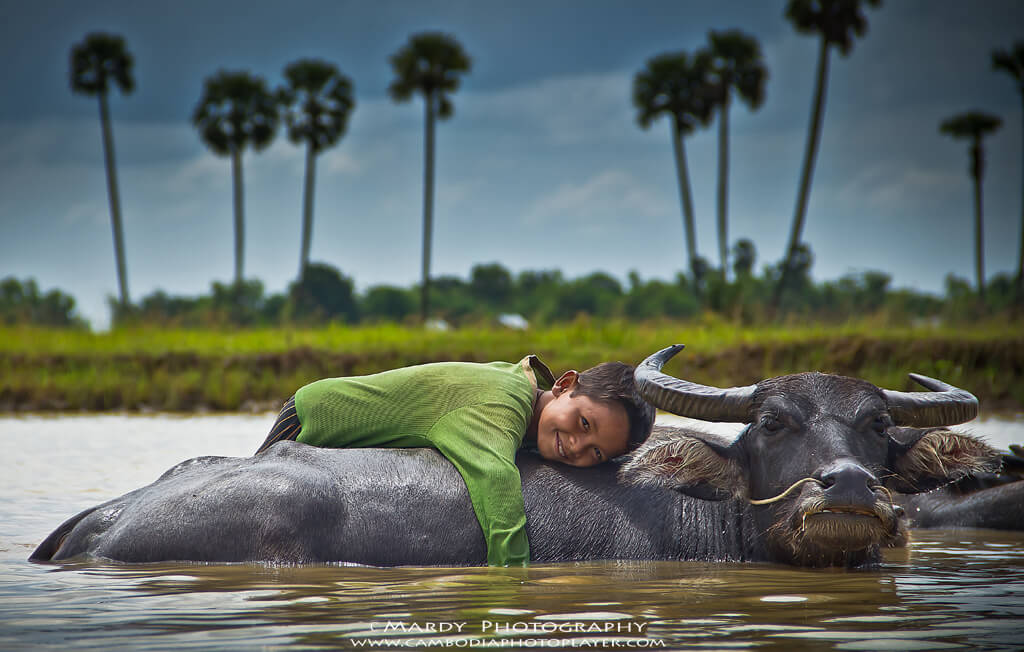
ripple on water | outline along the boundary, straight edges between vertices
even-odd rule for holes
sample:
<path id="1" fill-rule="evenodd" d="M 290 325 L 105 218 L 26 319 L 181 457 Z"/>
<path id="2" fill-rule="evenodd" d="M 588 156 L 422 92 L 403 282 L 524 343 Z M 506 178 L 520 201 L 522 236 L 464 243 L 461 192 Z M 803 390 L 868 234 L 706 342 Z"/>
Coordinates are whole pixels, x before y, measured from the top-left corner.
<path id="1" fill-rule="evenodd" d="M 525 569 L 373 568 L 339 565 L 308 566 L 167 564 L 129 565 L 89 561 L 43 566 L 24 559 L 53 527 L 79 510 L 149 482 L 180 460 L 203 454 L 248 455 L 273 420 L 273 415 L 183 419 L 183 417 L 92 417 L 0 419 L 7 460 L 0 476 L 0 649 L 35 647 L 131 649 L 352 646 L 353 640 L 378 636 L 381 622 L 415 624 L 464 623 L 462 637 L 508 637 L 483 630 L 482 621 L 537 624 L 644 624 L 642 636 L 664 641 L 667 648 L 745 649 L 761 646 L 910 650 L 968 647 L 1015 649 L 1024 630 L 1024 535 L 975 530 L 955 532 L 915 532 L 909 550 L 888 552 L 880 568 L 852 571 L 805 570 L 765 564 L 622 562 L 540 565 Z M 537 637 L 591 641 L 588 634 L 551 632 Z M 110 464 L 109 450 L 118 450 L 124 468 Z M 454 641 L 456 635 L 438 632 L 425 638 Z M 1024 424 L 1014 437 L 1024 442 Z"/>

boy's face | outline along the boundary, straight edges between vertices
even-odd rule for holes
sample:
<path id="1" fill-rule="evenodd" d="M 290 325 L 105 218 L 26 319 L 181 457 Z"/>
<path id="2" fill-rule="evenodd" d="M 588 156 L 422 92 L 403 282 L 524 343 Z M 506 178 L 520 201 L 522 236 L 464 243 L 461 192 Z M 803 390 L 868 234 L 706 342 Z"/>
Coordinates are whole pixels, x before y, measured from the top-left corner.
<path id="1" fill-rule="evenodd" d="M 556 383 L 552 390 L 554 397 L 542 410 L 539 417 L 537 432 L 537 448 L 544 458 L 579 467 L 592 466 L 627 452 L 629 425 L 627 414 L 623 406 L 616 402 L 606 403 L 597 401 L 582 395 L 572 396 L 577 376 L 575 372 L 567 372 Z"/>

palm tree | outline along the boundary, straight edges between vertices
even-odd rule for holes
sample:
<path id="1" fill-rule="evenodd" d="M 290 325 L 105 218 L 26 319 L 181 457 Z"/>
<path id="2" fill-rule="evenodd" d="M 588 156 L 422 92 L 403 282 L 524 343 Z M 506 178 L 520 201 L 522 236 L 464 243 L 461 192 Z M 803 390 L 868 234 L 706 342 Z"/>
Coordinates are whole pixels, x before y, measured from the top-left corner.
<path id="1" fill-rule="evenodd" d="M 421 318 L 424 323 L 429 313 L 430 264 L 433 212 L 434 160 L 434 118 L 447 119 L 453 114 L 454 108 L 449 94 L 458 90 L 461 75 L 470 71 L 471 59 L 453 37 L 440 33 L 421 33 L 410 37 L 409 42 L 390 58 L 395 77 L 389 87 L 389 93 L 395 102 L 409 101 L 415 91 L 424 97 L 425 111 L 424 187 L 424 207 L 421 302 Z"/>
<path id="2" fill-rule="evenodd" d="M 789 0 L 785 14 L 798 32 L 816 34 L 821 36 L 812 112 L 793 223 L 780 279 L 773 293 L 773 308 L 779 307 L 782 292 L 792 274 L 792 264 L 801 239 L 810 187 L 820 134 L 828 70 L 830 47 L 835 46 L 843 56 L 847 56 L 853 47 L 854 36 L 862 36 L 867 28 L 867 21 L 861 10 L 862 4 L 874 7 L 881 5 L 881 0 Z"/>
<path id="3" fill-rule="evenodd" d="M 121 307 L 129 306 L 129 295 L 127 281 L 122 222 L 116 173 L 113 139 L 107 100 L 107 94 L 111 79 L 123 94 L 130 94 L 134 89 L 134 79 L 132 75 L 133 57 L 126 49 L 124 38 L 119 36 L 100 33 L 94 33 L 87 36 L 84 41 L 72 48 L 70 60 L 70 83 L 73 92 L 98 97 L 113 236 Z"/>
<path id="4" fill-rule="evenodd" d="M 721 268 L 724 279 L 727 273 L 728 238 L 727 227 L 727 194 L 729 161 L 728 122 L 732 89 L 736 91 L 740 99 L 754 111 L 763 103 L 765 81 L 768 75 L 762 57 L 758 41 L 739 30 L 730 30 L 722 32 L 709 32 L 709 39 L 713 70 L 719 94 L 718 102 L 719 116 L 719 155 L 717 199 L 718 235 Z"/>
<path id="5" fill-rule="evenodd" d="M 997 50 L 992 53 L 992 62 L 994 70 L 1007 72 L 1016 82 L 1018 91 L 1021 93 L 1022 101 L 1024 101 L 1024 41 L 1019 41 L 1014 44 L 1012 51 Z M 1017 302 L 1024 302 L 1024 199 L 1022 199 L 1021 240 L 1018 263 L 1018 268 L 1015 283 Z M 1022 155 L 1024 155 L 1024 147 L 1022 147 Z M 1022 174 L 1024 174 L 1024 166 L 1022 166 Z M 1024 191 L 1024 183 L 1022 183 L 1022 191 Z"/>
<path id="6" fill-rule="evenodd" d="M 958 139 L 971 139 L 970 151 L 971 161 L 969 172 L 974 182 L 975 236 L 975 255 L 978 295 L 984 297 L 983 225 L 982 185 L 984 162 L 984 155 L 981 137 L 1001 127 L 1001 118 L 978 111 L 971 111 L 954 116 L 941 123 L 939 131 Z"/>
<path id="7" fill-rule="evenodd" d="M 235 284 L 240 285 L 243 278 L 244 246 L 244 212 L 242 155 L 248 144 L 258 151 L 272 143 L 279 121 L 277 100 L 268 89 L 264 80 L 245 72 L 220 72 L 206 79 L 203 94 L 193 113 L 192 121 L 204 143 L 217 155 L 231 157 L 232 168 L 235 239 Z"/>
<path id="8" fill-rule="evenodd" d="M 280 90 L 279 95 L 284 108 L 289 140 L 295 144 L 307 144 L 303 205 L 303 219 L 299 274 L 300 279 L 308 264 L 311 240 L 316 156 L 325 149 L 335 145 L 345 133 L 349 115 L 355 105 L 352 82 L 338 71 L 336 66 L 325 61 L 303 59 L 286 66 L 284 73 L 288 85 Z"/>
<path id="9" fill-rule="evenodd" d="M 698 270 L 700 266 L 696 250 L 695 219 L 684 146 L 683 136 L 692 133 L 698 124 L 707 125 L 710 121 L 718 93 L 710 82 L 711 58 L 707 52 L 698 52 L 693 58 L 682 52 L 658 55 L 648 60 L 644 69 L 635 75 L 633 87 L 633 103 L 638 110 L 637 121 L 641 128 L 647 129 L 654 119 L 665 113 L 669 116 L 683 213 L 689 267 L 694 274 L 695 282 L 699 288 Z"/>

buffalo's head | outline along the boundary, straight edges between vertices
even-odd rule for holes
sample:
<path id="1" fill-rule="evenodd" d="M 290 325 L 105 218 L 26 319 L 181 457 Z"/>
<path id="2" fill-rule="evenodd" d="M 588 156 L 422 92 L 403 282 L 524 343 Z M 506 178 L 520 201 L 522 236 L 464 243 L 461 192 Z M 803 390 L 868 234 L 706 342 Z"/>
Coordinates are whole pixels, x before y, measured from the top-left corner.
<path id="1" fill-rule="evenodd" d="M 705 386 L 669 376 L 660 371 L 664 363 L 683 347 L 677 344 L 651 356 L 635 371 L 638 390 L 652 404 L 672 413 L 701 420 L 749 424 L 734 440 L 690 430 L 663 430 L 636 452 L 621 474 L 632 483 L 661 485 L 705 500 L 739 499 L 750 502 L 754 522 L 772 559 L 806 566 L 855 565 L 877 558 L 879 547 L 897 545 L 905 541 L 905 519 L 891 492 L 924 492 L 974 472 L 992 470 L 998 466 L 999 454 L 982 442 L 944 427 L 973 419 L 977 412 L 977 399 L 969 393 L 937 380 L 912 374 L 930 392 L 900 392 L 880 389 L 864 380 L 819 373 L 803 373 L 764 380 L 751 386 L 724 389 Z"/>

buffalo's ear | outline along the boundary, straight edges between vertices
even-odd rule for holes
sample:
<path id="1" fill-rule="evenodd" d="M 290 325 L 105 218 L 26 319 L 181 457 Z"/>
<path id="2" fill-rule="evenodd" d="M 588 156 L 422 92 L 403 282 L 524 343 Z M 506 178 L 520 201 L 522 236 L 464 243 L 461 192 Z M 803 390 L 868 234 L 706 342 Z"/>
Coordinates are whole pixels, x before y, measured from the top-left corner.
<path id="1" fill-rule="evenodd" d="M 703 500 L 722 500 L 732 497 L 745 497 L 747 493 L 747 477 L 735 443 L 714 435 L 691 430 L 672 428 L 659 428 L 659 432 L 636 451 L 619 472 L 620 480 L 627 484 L 668 488 Z"/>
<path id="2" fill-rule="evenodd" d="M 922 429 L 910 428 L 895 428 L 890 431 L 888 468 L 892 471 L 885 483 L 890 489 L 904 493 L 918 493 L 928 491 L 975 473 L 994 472 L 1000 467 L 1000 455 L 996 450 L 975 437 L 941 428 Z"/>

